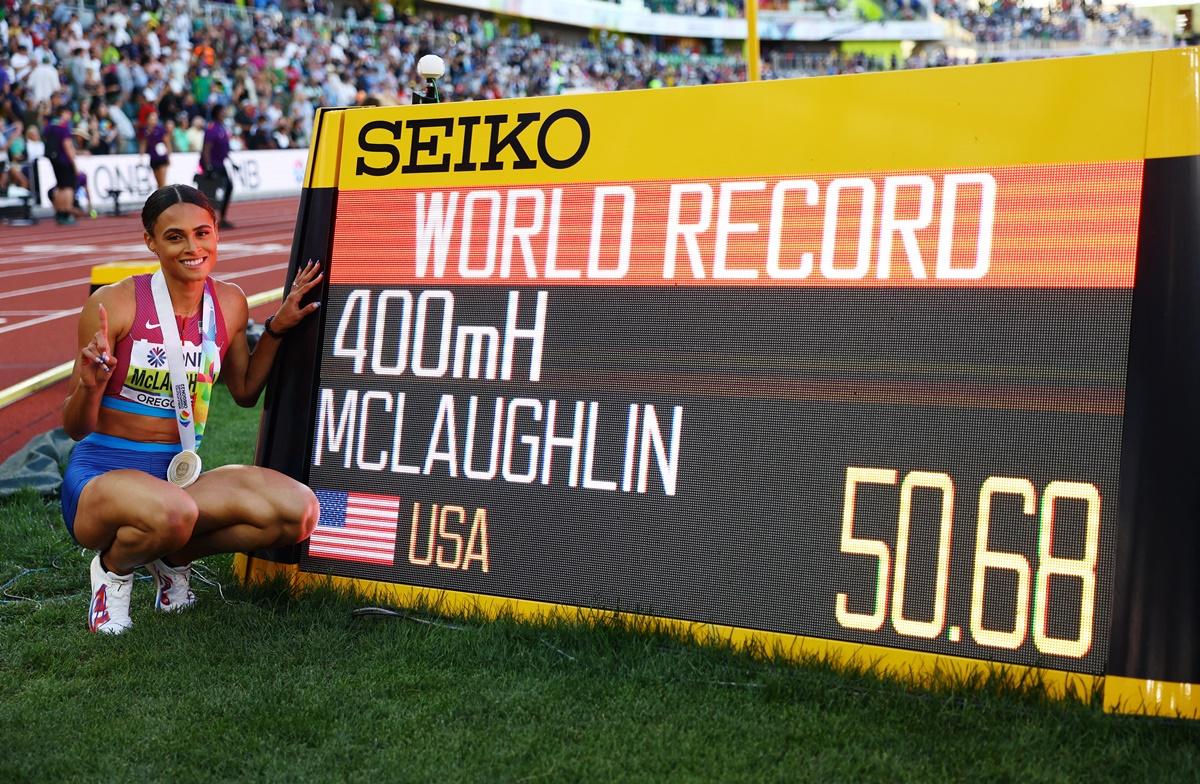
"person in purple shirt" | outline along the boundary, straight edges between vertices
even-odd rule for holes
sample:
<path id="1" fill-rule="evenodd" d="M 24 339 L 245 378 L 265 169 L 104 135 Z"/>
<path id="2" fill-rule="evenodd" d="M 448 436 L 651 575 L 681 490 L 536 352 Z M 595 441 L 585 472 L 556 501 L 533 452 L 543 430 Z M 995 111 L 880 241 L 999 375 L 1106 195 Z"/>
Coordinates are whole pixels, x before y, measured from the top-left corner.
<path id="1" fill-rule="evenodd" d="M 230 136 L 223 122 L 225 106 L 217 105 L 212 108 L 212 118 L 206 129 L 200 159 L 201 171 L 196 180 L 202 191 L 206 191 L 206 195 L 214 195 L 217 189 L 223 190 L 218 209 L 220 217 L 218 227 L 223 229 L 234 228 L 227 218 L 233 185 L 226 164 L 230 148 Z M 207 193 L 210 188 L 213 194 Z"/>
<path id="2" fill-rule="evenodd" d="M 149 165 L 154 174 L 158 189 L 165 186 L 169 164 L 169 155 L 171 151 L 171 142 L 157 112 L 150 112 L 147 116 L 146 125 L 148 129 L 140 144 L 140 153 L 149 155 Z"/>
<path id="3" fill-rule="evenodd" d="M 77 176 L 75 164 L 75 150 L 72 138 L 71 124 L 73 113 L 69 106 L 61 106 L 56 115 L 56 121 L 47 124 L 44 133 L 45 155 L 51 162 L 56 180 L 56 186 L 52 191 L 51 198 L 56 214 L 56 222 L 62 225 L 69 225 L 75 222 L 73 205 Z"/>

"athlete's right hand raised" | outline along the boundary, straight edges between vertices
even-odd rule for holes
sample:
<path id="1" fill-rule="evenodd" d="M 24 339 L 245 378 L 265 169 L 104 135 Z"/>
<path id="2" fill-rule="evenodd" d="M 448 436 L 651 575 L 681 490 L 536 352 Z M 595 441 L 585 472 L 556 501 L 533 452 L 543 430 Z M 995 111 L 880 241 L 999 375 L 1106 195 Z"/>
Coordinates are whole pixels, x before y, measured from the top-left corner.
<path id="1" fill-rule="evenodd" d="M 103 304 L 98 304 L 99 328 L 88 343 L 81 350 L 79 361 L 79 380 L 85 387 L 92 388 L 106 385 L 116 362 L 115 358 L 111 355 L 108 338 L 108 321 L 107 312 Z"/>

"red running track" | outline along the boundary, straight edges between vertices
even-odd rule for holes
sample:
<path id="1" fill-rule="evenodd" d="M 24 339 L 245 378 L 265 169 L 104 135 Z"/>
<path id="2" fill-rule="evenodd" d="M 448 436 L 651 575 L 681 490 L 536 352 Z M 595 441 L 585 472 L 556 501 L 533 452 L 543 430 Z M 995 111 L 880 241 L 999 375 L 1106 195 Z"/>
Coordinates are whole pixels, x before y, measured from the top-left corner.
<path id="1" fill-rule="evenodd" d="M 0 390 L 74 358 L 77 348 L 77 314 L 89 294 L 91 266 L 117 260 L 154 260 L 142 241 L 143 230 L 136 215 L 81 220 L 73 226 L 59 226 L 50 218 L 30 227 L 0 226 Z M 298 198 L 234 203 L 229 211 L 236 228 L 221 231 L 218 262 L 214 277 L 238 283 L 248 296 L 278 288 L 284 283 L 298 206 Z M 21 448 L 30 438 L 60 425 L 60 409 L 67 390 L 65 380 L 0 410 L 0 462 Z M 275 302 L 253 309 L 250 316 L 260 322 L 279 306 Z"/>

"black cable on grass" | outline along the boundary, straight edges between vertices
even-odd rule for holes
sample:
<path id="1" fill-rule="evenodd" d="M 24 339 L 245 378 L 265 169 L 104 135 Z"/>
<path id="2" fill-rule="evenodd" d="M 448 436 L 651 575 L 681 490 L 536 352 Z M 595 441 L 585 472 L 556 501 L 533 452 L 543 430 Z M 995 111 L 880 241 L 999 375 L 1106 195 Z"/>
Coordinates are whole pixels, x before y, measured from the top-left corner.
<path id="1" fill-rule="evenodd" d="M 577 658 L 567 653 L 549 642 L 544 638 L 539 637 L 539 641 L 544 645 L 564 657 L 572 661 L 577 661 Z"/>
<path id="2" fill-rule="evenodd" d="M 2 585 L 0 585 L 0 593 L 7 595 L 7 589 L 11 587 L 19 580 L 27 575 L 45 571 L 48 569 L 43 567 L 34 569 L 23 568 L 12 578 Z"/>
<path id="3" fill-rule="evenodd" d="M 57 554 L 51 559 L 50 567 L 45 567 L 33 569 L 23 569 L 7 582 L 0 586 L 0 595 L 11 598 L 7 603 L 48 601 L 50 600 L 37 600 L 30 597 L 22 597 L 7 593 L 7 589 L 20 579 L 30 574 L 46 571 L 50 568 L 61 571 L 64 567 L 57 561 L 58 557 L 69 553 L 77 548 L 71 547 L 65 551 Z M 215 588 L 221 600 L 227 604 L 246 604 L 243 602 L 236 602 L 227 598 L 224 593 L 223 584 L 214 578 L 211 572 L 198 561 L 193 563 L 192 572 L 199 581 L 211 587 Z M 149 574 L 135 572 L 135 580 L 141 582 L 152 580 Z M 81 557 L 87 557 L 92 555 L 94 551 L 79 549 Z M 54 597 L 55 600 L 88 593 L 82 591 L 75 594 L 71 594 L 66 597 Z"/>
<path id="4" fill-rule="evenodd" d="M 351 611 L 351 618 L 375 618 L 407 620 L 426 625 L 458 631 L 467 631 L 476 630 L 476 627 L 471 627 L 451 624 L 435 620 L 426 619 L 398 611 L 375 606 L 357 608 Z"/>
<path id="5" fill-rule="evenodd" d="M 223 589 L 223 585 L 214 577 L 210 577 L 208 570 L 197 562 L 193 562 L 192 567 L 192 574 L 201 582 L 205 584 L 216 588 L 220 598 L 224 603 L 231 604 L 235 603 L 226 598 Z"/>
<path id="6" fill-rule="evenodd" d="M 13 604 L 31 602 L 40 605 L 40 600 L 15 594 L 9 593 L 9 589 L 21 579 L 29 575 L 47 571 L 49 567 L 33 568 L 22 568 L 16 575 L 0 586 L 0 597 L 5 597 L 0 600 L 0 604 Z"/>

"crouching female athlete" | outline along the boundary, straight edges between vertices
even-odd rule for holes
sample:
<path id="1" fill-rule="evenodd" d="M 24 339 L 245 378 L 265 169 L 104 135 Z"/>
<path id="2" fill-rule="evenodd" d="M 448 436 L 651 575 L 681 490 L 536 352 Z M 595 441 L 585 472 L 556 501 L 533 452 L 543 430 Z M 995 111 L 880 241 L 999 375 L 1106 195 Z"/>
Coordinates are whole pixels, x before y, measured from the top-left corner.
<path id="1" fill-rule="evenodd" d="M 282 306 L 266 323 L 267 330 L 251 354 L 244 335 L 248 317 L 247 299 L 238 286 L 210 278 L 218 257 L 217 219 L 205 196 L 190 186 L 172 185 L 154 191 L 142 210 L 145 244 L 159 259 L 162 274 L 136 276 L 95 291 L 82 310 L 78 332 L 80 345 L 63 414 L 66 432 L 80 441 L 71 454 L 61 495 L 66 526 L 79 545 L 98 551 L 90 566 L 92 592 L 87 621 L 91 632 L 120 633 L 131 626 L 130 603 L 136 567 L 145 566 L 154 578 L 156 610 L 181 611 L 195 602 L 189 584 L 191 561 L 207 555 L 288 545 L 307 539 L 318 518 L 319 508 L 311 489 L 278 472 L 254 466 L 225 466 L 202 473 L 188 485 L 188 469 L 200 470 L 195 452 L 205 428 L 213 383 L 220 372 L 235 400 L 244 407 L 256 404 L 282 336 L 318 307 L 317 302 L 301 307 L 301 298 L 322 279 L 318 265 L 311 263 L 298 273 Z"/>

